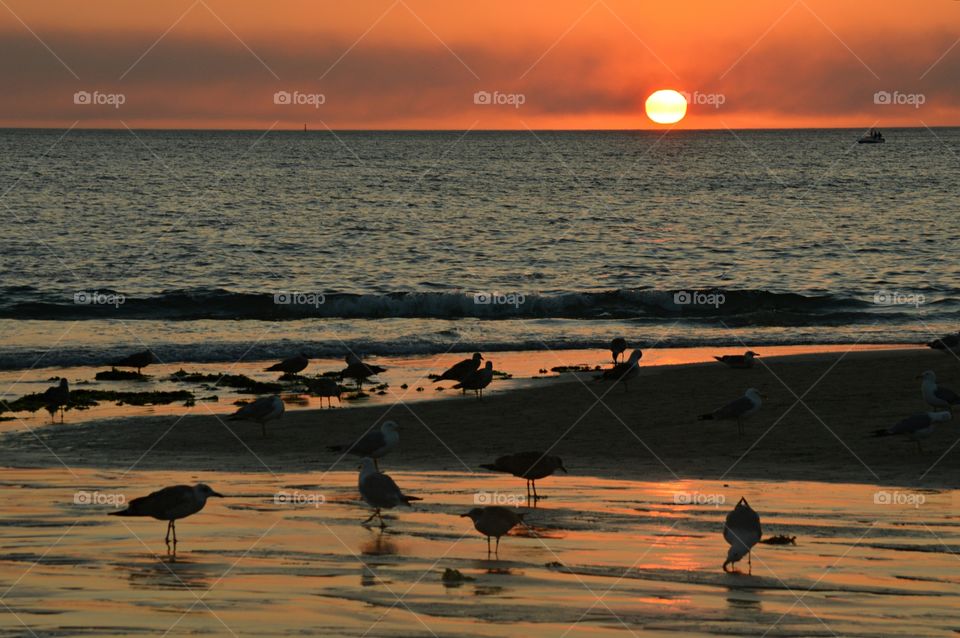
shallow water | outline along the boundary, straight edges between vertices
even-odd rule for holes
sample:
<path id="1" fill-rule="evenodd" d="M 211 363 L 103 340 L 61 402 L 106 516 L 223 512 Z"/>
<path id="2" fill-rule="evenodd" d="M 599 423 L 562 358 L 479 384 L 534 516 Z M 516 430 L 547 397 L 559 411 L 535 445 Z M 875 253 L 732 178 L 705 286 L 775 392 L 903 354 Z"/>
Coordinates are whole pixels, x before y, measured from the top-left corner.
<path id="1" fill-rule="evenodd" d="M 277 382 L 279 373 L 264 370 L 275 361 L 242 361 L 231 365 L 175 362 L 151 365 L 142 371 L 150 378 L 145 381 L 95 381 L 96 373 L 110 367 L 41 368 L 29 370 L 0 370 L 0 401 L 12 401 L 27 394 L 43 392 L 54 383 L 52 379 L 65 376 L 73 389 L 142 392 L 187 390 L 196 395 L 195 405 L 187 406 L 184 402 L 146 406 L 122 405 L 107 401 L 85 410 L 68 410 L 64 417 L 65 422 L 74 423 L 114 417 L 195 414 L 229 414 L 237 409 L 236 401 L 248 401 L 256 395 L 238 393 L 236 389 L 211 383 L 187 383 L 171 380 L 170 375 L 182 369 L 207 374 L 242 374 L 261 382 Z M 370 357 L 369 362 L 388 368 L 365 386 L 366 397 L 352 398 L 353 383 L 346 381 L 350 391 L 344 392 L 342 401 L 322 399 L 304 394 L 302 385 L 287 382 L 281 395 L 288 410 L 394 404 L 399 401 L 407 403 L 438 399 L 473 400 L 472 392 L 465 396 L 449 382 L 433 383 L 427 375 L 438 374 L 463 358 L 464 354 Z M 510 378 L 498 376 L 484 394 L 490 394 L 564 380 L 573 381 L 571 375 L 552 373 L 551 368 L 562 366 L 611 367 L 610 352 L 603 350 L 551 350 L 539 352 L 507 352 L 487 353 L 487 358 L 495 362 L 495 369 L 509 374 Z M 663 348 L 644 351 L 643 366 L 671 365 L 712 362 L 715 354 L 741 354 L 745 347 L 728 348 Z M 762 349 L 763 356 L 770 357 L 816 353 L 867 351 L 908 348 L 907 344 L 867 345 L 770 346 Z M 42 426 L 51 422 L 51 415 L 42 409 L 35 412 L 0 413 L 0 432 Z M 304 374 L 311 375 L 344 369 L 344 361 L 335 359 L 312 359 Z M 373 390 L 377 382 L 387 384 L 382 390 Z"/>
<path id="2" fill-rule="evenodd" d="M 907 492 L 869 486 L 791 482 L 629 482 L 577 476 L 574 465 L 572 474 L 543 480 L 538 488 L 546 497 L 536 509 L 524 508 L 532 531 L 503 538 L 498 558 L 488 559 L 484 541 L 460 515 L 478 498 L 513 503 L 524 496 L 520 480 L 490 474 L 398 472 L 393 476 L 406 491 L 426 499 L 413 509 L 390 513 L 386 533 L 359 526 L 369 511 L 356 502 L 355 473 L 269 474 L 4 469 L 0 490 L 5 506 L 0 522 L 0 623 L 3 635 L 232 635 L 469 636 L 694 635 L 817 636 L 948 636 L 960 626 L 956 551 L 960 544 L 960 526 L 954 513 L 956 491 Z M 180 523 L 177 555 L 168 556 L 163 541 L 165 523 L 146 519 L 106 517 L 119 496 L 134 497 L 166 484 L 204 480 L 229 497 L 211 501 L 202 513 Z M 727 548 L 720 534 L 724 514 L 741 495 L 761 513 L 765 535 L 797 535 L 797 546 L 759 545 L 754 553 L 752 574 L 725 574 L 719 569 Z M 469 578 L 458 585 L 443 584 L 441 574 L 449 567 Z"/>

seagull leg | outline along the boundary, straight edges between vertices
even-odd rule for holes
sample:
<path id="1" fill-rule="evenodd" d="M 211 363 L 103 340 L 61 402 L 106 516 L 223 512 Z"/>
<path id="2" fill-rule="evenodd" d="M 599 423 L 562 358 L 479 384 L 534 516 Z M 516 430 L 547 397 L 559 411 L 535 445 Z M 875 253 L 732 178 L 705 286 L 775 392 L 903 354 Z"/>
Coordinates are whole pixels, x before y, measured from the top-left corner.
<path id="1" fill-rule="evenodd" d="M 266 435 L 265 422 L 261 422 L 262 431 L 262 435 L 265 439 Z"/>
<path id="2" fill-rule="evenodd" d="M 752 575 L 752 551 L 748 551 L 748 573 Z"/>
<path id="3" fill-rule="evenodd" d="M 488 554 L 488 559 L 491 553 L 491 551 L 490 538 L 491 537 L 487 536 Z"/>
<path id="4" fill-rule="evenodd" d="M 738 435 L 742 436 L 743 432 L 742 420 L 738 417 L 737 421 L 738 423 Z"/>
<path id="5" fill-rule="evenodd" d="M 499 554 L 499 546 L 500 536 L 497 536 L 496 539 L 495 554 L 498 558 Z"/>
<path id="6" fill-rule="evenodd" d="M 168 525 L 166 533 L 165 542 L 169 547 L 170 541 L 170 533 L 171 529 L 172 521 L 168 521 Z"/>
<path id="7" fill-rule="evenodd" d="M 379 470 L 378 461 L 375 457 L 374 460 L 375 468 L 378 472 Z"/>
<path id="8" fill-rule="evenodd" d="M 533 501 L 535 505 L 538 501 L 540 497 L 538 495 L 536 491 L 535 480 L 530 480 L 533 490 Z"/>
<path id="9" fill-rule="evenodd" d="M 369 516 L 361 525 L 366 525 L 371 521 L 378 516 L 379 516 L 379 509 L 376 509 L 374 513 Z"/>
<path id="10" fill-rule="evenodd" d="M 177 541 L 176 531 L 175 526 L 175 520 L 172 520 L 170 523 L 173 534 L 173 546 L 176 547 Z"/>

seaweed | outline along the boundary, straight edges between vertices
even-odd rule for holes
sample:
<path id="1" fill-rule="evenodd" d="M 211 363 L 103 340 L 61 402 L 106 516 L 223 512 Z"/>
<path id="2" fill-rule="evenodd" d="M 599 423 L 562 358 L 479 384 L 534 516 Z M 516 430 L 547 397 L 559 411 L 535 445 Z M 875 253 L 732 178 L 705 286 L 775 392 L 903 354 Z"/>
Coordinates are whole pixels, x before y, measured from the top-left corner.
<path id="1" fill-rule="evenodd" d="M 124 381 L 128 380 L 137 381 L 148 381 L 151 377 L 132 370 L 117 370 L 115 367 L 110 370 L 102 371 L 95 373 L 95 379 L 102 381 Z"/>
<path id="2" fill-rule="evenodd" d="M 194 399 L 194 395 L 186 390 L 167 391 L 133 392 L 98 390 L 72 390 L 70 394 L 69 402 L 63 407 L 67 410 L 76 409 L 81 410 L 96 406 L 105 401 L 114 402 L 118 405 L 144 406 L 149 405 L 163 405 L 181 401 L 190 401 Z M 0 413 L 7 411 L 12 412 L 34 412 L 47 407 L 48 402 L 43 393 L 33 393 L 21 397 L 13 401 L 0 401 Z"/>
<path id="3" fill-rule="evenodd" d="M 215 386 L 235 388 L 239 393 L 250 394 L 269 394 L 279 392 L 283 389 L 283 385 L 279 383 L 258 381 L 241 374 L 209 374 L 197 372 L 187 372 L 182 369 L 170 375 L 170 380 L 189 383 L 211 383 Z"/>

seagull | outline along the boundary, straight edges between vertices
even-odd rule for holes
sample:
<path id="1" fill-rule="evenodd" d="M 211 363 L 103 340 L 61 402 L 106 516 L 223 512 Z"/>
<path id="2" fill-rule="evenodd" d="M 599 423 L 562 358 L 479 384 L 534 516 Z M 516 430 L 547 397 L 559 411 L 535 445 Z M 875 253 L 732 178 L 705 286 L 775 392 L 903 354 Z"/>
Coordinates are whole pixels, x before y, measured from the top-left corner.
<path id="1" fill-rule="evenodd" d="M 335 452 L 342 452 L 373 459 L 374 467 L 378 470 L 378 460 L 394 449 L 399 443 L 399 425 L 393 421 L 385 421 L 379 431 L 369 432 L 356 441 L 350 444 L 329 446 L 328 450 Z"/>
<path id="2" fill-rule="evenodd" d="M 43 394 L 43 398 L 46 404 L 46 410 L 51 413 L 52 422 L 55 422 L 55 415 L 58 409 L 61 414 L 61 423 L 63 422 L 65 406 L 69 403 L 70 397 L 70 392 L 67 378 L 61 378 L 58 386 L 54 386 L 47 389 Z"/>
<path id="3" fill-rule="evenodd" d="M 263 436 L 266 436 L 265 424 L 270 421 L 278 419 L 283 416 L 285 409 L 283 402 L 280 397 L 276 395 L 272 395 L 259 398 L 247 404 L 242 406 L 234 413 L 227 418 L 230 420 L 248 420 L 255 421 L 261 424 Z"/>
<path id="4" fill-rule="evenodd" d="M 604 371 L 600 379 L 604 381 L 611 380 L 622 382 L 626 392 L 628 388 L 627 381 L 639 375 L 639 362 L 643 355 L 641 349 L 634 349 L 627 361 L 615 365 L 611 368 Z"/>
<path id="5" fill-rule="evenodd" d="M 328 407 L 332 408 L 332 398 L 335 396 L 342 405 L 340 384 L 334 379 L 327 377 L 321 377 L 314 379 L 308 379 L 306 382 L 309 392 L 316 396 L 328 398 Z"/>
<path id="6" fill-rule="evenodd" d="M 615 337 L 610 344 L 610 350 L 613 357 L 613 362 L 615 366 L 627 348 L 627 343 L 625 339 L 621 337 Z"/>
<path id="7" fill-rule="evenodd" d="M 889 428 L 874 430 L 872 437 L 894 436 L 899 435 L 907 436 L 917 444 L 918 452 L 922 452 L 921 440 L 932 435 L 936 423 L 950 421 L 952 417 L 951 411 L 940 411 L 915 414 L 902 420 Z"/>
<path id="8" fill-rule="evenodd" d="M 532 486 L 534 504 L 540 497 L 536 494 L 535 481 L 550 476 L 558 469 L 568 473 L 560 457 L 549 455 L 543 452 L 535 451 L 527 451 L 499 457 L 493 463 L 480 465 L 481 468 L 497 472 L 508 473 L 519 478 L 525 478 L 527 485 L 527 498 L 530 499 Z"/>
<path id="9" fill-rule="evenodd" d="M 744 395 L 711 412 L 699 416 L 697 420 L 725 420 L 736 419 L 738 424 L 738 433 L 742 435 L 743 431 L 742 419 L 749 417 L 759 410 L 762 404 L 762 395 L 755 388 L 751 388 L 746 391 Z"/>
<path id="10" fill-rule="evenodd" d="M 386 368 L 374 365 L 363 363 L 359 357 L 352 353 L 348 353 L 345 358 L 348 367 L 341 371 L 340 377 L 353 379 L 356 381 L 358 389 L 362 391 L 362 385 L 363 381 L 370 377 L 386 371 Z"/>
<path id="11" fill-rule="evenodd" d="M 478 370 L 481 360 L 483 360 L 482 354 L 478 352 L 473 354 L 472 358 L 462 360 L 449 368 L 433 381 L 436 383 L 445 380 L 451 380 L 461 382 L 465 381 L 468 377 Z M 463 388 L 464 395 L 467 389 Z"/>
<path id="12" fill-rule="evenodd" d="M 494 553 L 498 555 L 500 537 L 507 534 L 515 525 L 523 523 L 523 515 L 506 508 L 497 506 L 477 507 L 459 516 L 464 517 L 469 517 L 473 522 L 475 529 L 487 537 L 488 551 L 488 558 L 491 552 L 490 543 L 490 537 L 496 537 L 496 548 Z"/>
<path id="13" fill-rule="evenodd" d="M 399 487 L 388 475 L 382 473 L 377 470 L 373 458 L 364 458 L 361 463 L 358 484 L 360 495 L 365 502 L 375 509 L 374 513 L 361 524 L 366 525 L 375 518 L 379 519 L 381 529 L 386 527 L 381 514 L 381 509 L 390 509 L 402 504 L 410 506 L 410 502 L 422 500 L 421 498 L 403 494 Z"/>
<path id="14" fill-rule="evenodd" d="M 752 562 L 750 557 L 752 547 L 758 543 L 762 535 L 761 525 L 759 516 L 750 506 L 745 498 L 741 498 L 733 510 L 727 515 L 724 526 L 723 533 L 724 538 L 730 546 L 728 551 L 727 558 L 722 567 L 725 572 L 730 572 L 726 567 L 740 560 L 747 554 L 749 570 L 752 574 Z"/>
<path id="15" fill-rule="evenodd" d="M 140 374 L 142 369 L 157 361 L 150 350 L 146 350 L 144 351 L 132 354 L 120 360 L 113 364 L 113 367 L 128 367 L 137 369 L 138 374 Z"/>
<path id="16" fill-rule="evenodd" d="M 175 521 L 201 511 L 204 507 L 209 497 L 223 497 L 223 495 L 215 491 L 206 484 L 201 483 L 196 485 L 180 485 L 163 488 L 146 496 L 131 500 L 126 510 L 108 513 L 117 516 L 149 516 L 159 520 L 168 521 L 167 533 L 165 541 L 169 546 L 172 531 L 174 547 L 177 542 L 175 527 Z"/>
<path id="17" fill-rule="evenodd" d="M 960 350 L 960 332 L 935 339 L 925 344 L 929 347 L 933 349 L 947 351 L 956 351 Z"/>
<path id="18" fill-rule="evenodd" d="M 731 368 L 740 369 L 748 369 L 753 367 L 755 357 L 759 357 L 760 355 L 752 351 L 748 351 L 741 355 L 733 355 L 713 356 L 717 361 L 723 363 Z"/>
<path id="19" fill-rule="evenodd" d="M 949 410 L 956 405 L 960 405 L 960 396 L 951 389 L 944 386 L 939 385 L 936 380 L 936 374 L 931 370 L 927 370 L 916 378 L 922 379 L 921 388 L 923 399 L 931 406 L 935 408 L 945 408 Z"/>
<path id="20" fill-rule="evenodd" d="M 454 385 L 453 388 L 466 390 L 474 390 L 477 397 L 482 400 L 482 391 L 492 382 L 493 376 L 493 363 L 488 360 L 484 368 L 474 371 L 459 383 Z"/>
<path id="21" fill-rule="evenodd" d="M 309 364 L 309 359 L 305 354 L 301 353 L 299 355 L 288 358 L 265 369 L 265 371 L 277 371 L 286 374 L 295 374 L 300 372 L 306 368 Z"/>

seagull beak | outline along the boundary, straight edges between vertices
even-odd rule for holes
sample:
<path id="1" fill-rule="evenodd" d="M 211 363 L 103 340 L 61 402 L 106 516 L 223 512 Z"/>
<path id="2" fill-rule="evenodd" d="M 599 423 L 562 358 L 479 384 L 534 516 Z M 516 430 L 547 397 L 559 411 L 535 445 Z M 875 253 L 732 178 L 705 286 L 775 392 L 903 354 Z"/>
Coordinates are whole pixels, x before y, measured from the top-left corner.
<path id="1" fill-rule="evenodd" d="M 568 470 L 564 467 L 566 466 L 560 465 L 559 468 L 561 470 L 565 473 L 568 473 Z"/>
<path id="2" fill-rule="evenodd" d="M 220 493 L 213 491 L 211 491 L 210 496 L 224 498 L 224 495 Z"/>

